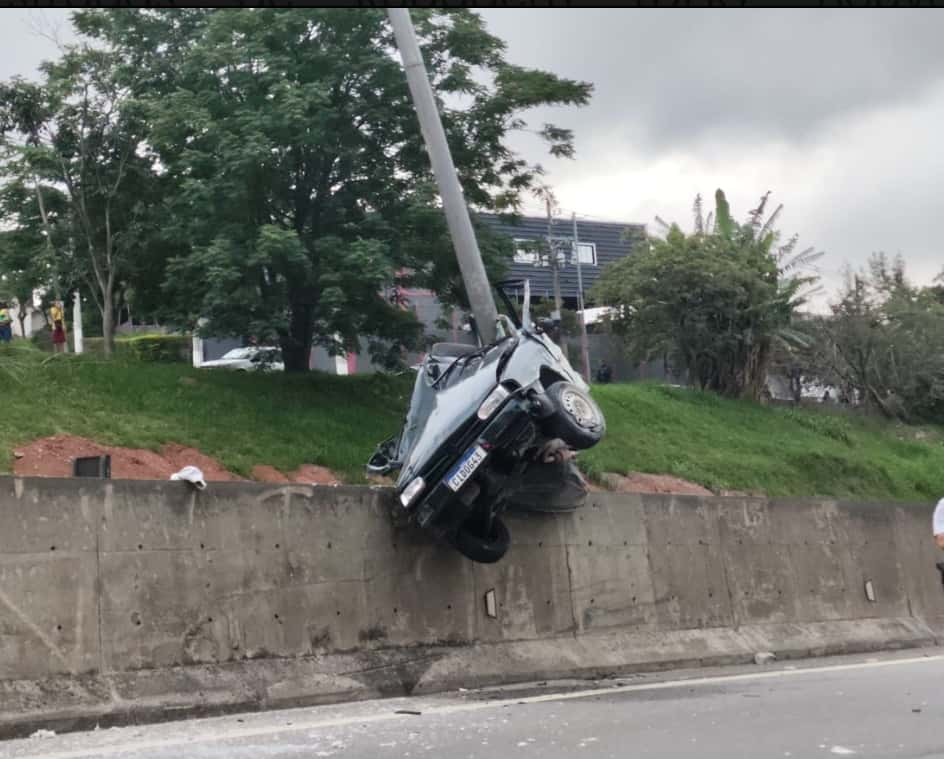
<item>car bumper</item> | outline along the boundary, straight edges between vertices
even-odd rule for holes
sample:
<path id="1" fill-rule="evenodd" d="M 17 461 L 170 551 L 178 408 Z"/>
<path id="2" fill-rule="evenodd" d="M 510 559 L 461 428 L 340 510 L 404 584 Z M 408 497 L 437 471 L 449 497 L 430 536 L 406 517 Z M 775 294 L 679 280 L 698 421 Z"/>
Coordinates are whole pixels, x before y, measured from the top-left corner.
<path id="1" fill-rule="evenodd" d="M 413 507 L 416 521 L 420 526 L 445 536 L 451 533 L 468 518 L 472 506 L 463 500 L 463 491 L 489 467 L 494 451 L 510 448 L 516 441 L 534 431 L 534 404 L 520 397 L 515 397 L 487 421 L 473 427 L 450 445 L 449 454 L 439 458 L 440 464 L 426 477 L 429 489 L 423 498 Z M 469 481 L 456 493 L 445 482 L 446 475 L 468 450 L 477 445 L 482 446 L 488 454 Z"/>

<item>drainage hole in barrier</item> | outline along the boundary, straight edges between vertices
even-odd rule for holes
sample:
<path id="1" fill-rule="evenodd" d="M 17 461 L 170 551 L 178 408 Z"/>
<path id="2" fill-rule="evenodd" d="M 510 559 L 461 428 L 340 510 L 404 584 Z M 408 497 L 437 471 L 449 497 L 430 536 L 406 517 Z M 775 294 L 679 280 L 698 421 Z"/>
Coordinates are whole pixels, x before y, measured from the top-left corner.
<path id="1" fill-rule="evenodd" d="M 543 541 L 539 541 L 538 546 L 539 548 L 543 548 Z"/>
<path id="2" fill-rule="evenodd" d="M 56 551 L 56 546 L 51 546 L 50 550 L 52 551 Z"/>
<path id="3" fill-rule="evenodd" d="M 57 631 L 61 632 L 62 630 L 62 625 L 57 625 Z"/>
<path id="4" fill-rule="evenodd" d="M 280 544 L 276 543 L 278 544 L 275 544 L 275 549 L 280 549 Z"/>
<path id="5" fill-rule="evenodd" d="M 205 549 L 205 544 L 203 543 L 200 544 L 200 549 L 203 550 Z"/>
<path id="6" fill-rule="evenodd" d="M 330 551 L 332 548 L 333 547 L 331 542 L 328 542 L 327 547 Z"/>
<path id="7" fill-rule="evenodd" d="M 450 603 L 448 606 L 447 604 L 447 610 L 451 611 L 453 607 L 452 606 Z"/>
<path id="8" fill-rule="evenodd" d="M 138 551 L 143 550 L 143 544 L 138 544 Z"/>
<path id="9" fill-rule="evenodd" d="M 588 546 L 592 547 L 593 543 L 593 541 L 591 540 L 588 541 Z"/>
<path id="10" fill-rule="evenodd" d="M 398 613 L 398 609 L 396 606 L 393 610 L 394 615 L 397 615 Z"/>
<path id="11" fill-rule="evenodd" d="M 340 617 L 341 616 L 341 612 L 339 611 L 337 611 L 336 614 L 337 617 Z"/>
<path id="12" fill-rule="evenodd" d="M 278 613 L 274 614 L 274 618 L 275 620 L 279 620 L 280 618 Z"/>
<path id="13" fill-rule="evenodd" d="M 212 617 L 208 617 L 208 618 L 207 622 L 211 624 L 212 624 L 214 620 L 213 619 Z"/>

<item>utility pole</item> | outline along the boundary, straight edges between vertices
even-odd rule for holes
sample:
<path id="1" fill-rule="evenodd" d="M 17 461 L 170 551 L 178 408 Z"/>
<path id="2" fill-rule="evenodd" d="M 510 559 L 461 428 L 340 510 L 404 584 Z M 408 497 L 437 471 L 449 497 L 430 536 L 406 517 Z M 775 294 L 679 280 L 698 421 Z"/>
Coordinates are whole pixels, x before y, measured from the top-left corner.
<path id="1" fill-rule="evenodd" d="M 579 238 L 576 214 L 572 213 L 574 255 L 576 259 L 578 282 L 578 314 L 580 334 L 580 342 L 585 381 L 589 384 L 591 380 L 591 371 L 589 358 L 588 341 L 586 326 L 586 319 L 582 277 L 582 272 L 579 248 Z"/>
<path id="2" fill-rule="evenodd" d="M 81 355 L 84 351 L 84 341 L 82 317 L 81 300 L 80 292 L 77 289 L 74 293 L 73 310 L 73 330 L 74 352 Z"/>
<path id="3" fill-rule="evenodd" d="M 485 346 L 494 342 L 496 335 L 497 310 L 462 191 L 448 145 L 429 79 L 408 10 L 404 8 L 388 8 L 388 15 L 403 63 L 407 80 L 440 194 L 463 280 L 478 330 Z"/>
<path id="4" fill-rule="evenodd" d="M 552 277 L 555 305 L 555 309 L 551 317 L 555 325 L 555 340 L 566 357 L 568 353 L 566 344 L 563 339 L 562 320 L 562 299 L 560 285 L 560 260 L 554 243 L 553 230 L 553 208 L 555 201 L 554 197 L 549 188 L 544 187 L 542 191 L 545 201 L 547 216 L 547 240 L 549 255 L 549 263 L 552 269 Z"/>

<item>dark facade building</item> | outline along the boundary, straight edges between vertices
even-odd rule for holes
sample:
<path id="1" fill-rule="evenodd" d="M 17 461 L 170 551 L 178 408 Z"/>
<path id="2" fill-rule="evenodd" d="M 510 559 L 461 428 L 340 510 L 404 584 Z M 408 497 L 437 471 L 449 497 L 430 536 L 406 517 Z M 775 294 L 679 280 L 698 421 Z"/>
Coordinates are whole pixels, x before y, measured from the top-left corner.
<path id="1" fill-rule="evenodd" d="M 495 230 L 515 240 L 515 257 L 505 277 L 510 282 L 530 279 L 532 297 L 536 299 L 553 299 L 553 285 L 548 243 L 549 232 L 547 219 L 535 216 L 520 217 L 514 224 L 492 215 L 483 215 L 479 217 Z M 594 221 L 578 219 L 576 223 L 581 272 L 585 294 L 592 287 L 605 266 L 629 255 L 645 238 L 645 226 L 640 224 Z M 576 308 L 578 292 L 577 260 L 574 254 L 574 223 L 569 219 L 557 219 L 551 224 L 550 237 L 561 266 L 560 277 L 562 297 L 567 307 Z"/>

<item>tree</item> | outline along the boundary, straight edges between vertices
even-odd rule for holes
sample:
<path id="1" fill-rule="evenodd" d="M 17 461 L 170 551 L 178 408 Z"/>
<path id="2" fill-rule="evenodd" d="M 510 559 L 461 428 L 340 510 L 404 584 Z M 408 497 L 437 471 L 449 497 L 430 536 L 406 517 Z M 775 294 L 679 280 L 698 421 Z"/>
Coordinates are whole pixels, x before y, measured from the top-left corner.
<path id="1" fill-rule="evenodd" d="M 459 278 L 413 107 L 383 10 L 366 9 L 242 9 L 223 12 L 193 9 L 170 11 L 82 11 L 76 15 L 78 28 L 118 53 L 124 72 L 145 72 L 135 90 L 153 125 L 150 139 L 163 167 L 179 188 L 171 219 L 175 242 L 187 249 L 170 262 L 165 289 L 179 316 L 193 324 L 203 316 L 211 333 L 273 335 L 280 341 L 287 370 L 306 370 L 309 347 L 316 341 L 336 351 L 355 344 L 358 337 L 369 334 L 389 347 L 414 343 L 421 331 L 413 315 L 386 301 L 383 293 L 395 284 L 424 286 L 457 296 Z M 528 127 L 519 114 L 540 105 L 582 105 L 588 101 L 591 85 L 512 65 L 503 58 L 504 43 L 487 33 L 479 16 L 467 11 L 415 10 L 414 20 L 442 111 L 444 124 L 468 203 L 477 209 L 513 209 L 538 172 L 508 148 L 508 135 Z M 572 134 L 547 124 L 539 131 L 555 155 L 573 155 Z"/>
<path id="2" fill-rule="evenodd" d="M 70 243 L 67 250 L 47 248 L 49 256 L 72 256 L 79 274 L 87 279 L 101 314 L 106 357 L 113 351 L 116 295 L 126 268 L 147 235 L 148 211 L 153 205 L 154 170 L 143 140 L 146 125 L 130 98 L 131 86 L 115 77 L 118 62 L 111 52 L 84 45 L 65 48 L 59 61 L 43 64 L 44 79 L 39 85 L 19 78 L 0 86 L 0 123 L 5 173 L 23 185 L 33 187 L 48 246 L 54 245 L 44 195 L 43 184 L 61 191 L 69 201 Z"/>
<path id="3" fill-rule="evenodd" d="M 47 188 L 41 188 L 46 197 L 46 223 L 43 222 L 37 206 L 35 189 L 12 180 L 0 188 L 0 213 L 6 229 L 0 233 L 0 294 L 5 300 L 14 302 L 21 335 L 25 333 L 25 321 L 36 292 L 58 287 L 57 270 L 49 252 L 53 245 L 50 235 L 57 236 L 62 231 L 58 221 L 61 217 L 62 196 Z"/>
<path id="4" fill-rule="evenodd" d="M 658 219 L 666 233 L 664 238 L 653 238 L 632 255 L 605 269 L 592 294 L 597 302 L 616 307 L 617 315 L 611 320 L 615 332 L 623 336 L 633 356 L 644 361 L 668 354 L 696 386 L 732 397 L 760 398 L 766 385 L 767 372 L 775 345 L 780 341 L 801 342 L 804 336 L 796 330 L 797 311 L 815 277 L 799 275 L 800 269 L 820 255 L 811 248 L 796 253 L 796 236 L 781 244 L 775 225 L 783 206 L 765 217 L 770 193 L 766 193 L 742 225 L 734 220 L 723 191 L 716 191 L 715 211 L 705 219 L 700 196 L 694 202 L 694 231 L 686 235 L 677 224 L 669 225 Z"/>
<path id="5" fill-rule="evenodd" d="M 903 258 L 890 259 L 883 252 L 872 255 L 867 271 L 850 272 L 829 317 L 816 320 L 815 340 L 807 352 L 807 362 L 812 373 L 823 381 L 838 385 L 847 394 L 857 394 L 868 405 L 888 417 L 912 421 L 944 421 L 944 307 L 936 284 L 922 289 L 913 285 L 907 280 Z"/>

